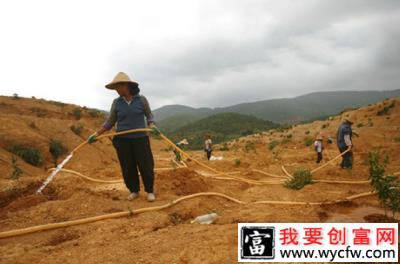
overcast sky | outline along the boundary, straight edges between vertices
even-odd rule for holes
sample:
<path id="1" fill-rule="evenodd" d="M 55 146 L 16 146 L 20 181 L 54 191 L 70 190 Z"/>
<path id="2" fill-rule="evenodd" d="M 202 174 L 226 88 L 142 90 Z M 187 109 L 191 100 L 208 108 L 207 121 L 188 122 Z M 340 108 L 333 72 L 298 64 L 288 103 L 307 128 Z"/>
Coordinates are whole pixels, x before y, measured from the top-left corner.
<path id="1" fill-rule="evenodd" d="M 290 97 L 314 91 L 335 90 L 383 90 L 400 88 L 400 1 L 368 0 L 325 1 L 317 0 L 268 1 L 264 0 L 219 0 L 99 1 L 70 0 L 66 1 L 23 1 L 0 1 L 0 95 L 17 93 L 21 96 L 51 99 L 108 110 L 115 93 L 104 88 L 117 72 L 123 71 L 139 82 L 142 92 L 149 100 L 153 108 L 168 104 L 184 104 L 196 107 L 203 106 L 226 106 L 239 103 L 281 97 Z"/>

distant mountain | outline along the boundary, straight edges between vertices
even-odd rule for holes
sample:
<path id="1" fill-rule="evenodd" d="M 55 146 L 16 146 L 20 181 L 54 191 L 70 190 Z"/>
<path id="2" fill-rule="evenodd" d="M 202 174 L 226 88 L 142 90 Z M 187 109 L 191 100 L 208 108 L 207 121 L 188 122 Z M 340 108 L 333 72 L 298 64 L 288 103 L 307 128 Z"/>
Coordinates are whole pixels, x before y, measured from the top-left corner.
<path id="1" fill-rule="evenodd" d="M 173 131 L 200 119 L 217 113 L 232 112 L 249 115 L 265 120 L 270 120 L 276 123 L 284 123 L 291 124 L 305 121 L 315 119 L 322 116 L 327 116 L 336 114 L 346 108 L 354 108 L 374 103 L 388 98 L 400 96 L 400 89 L 388 91 L 344 91 L 316 92 L 292 98 L 275 99 L 239 104 L 227 107 L 217 108 L 196 108 L 180 105 L 172 105 L 162 107 L 154 111 L 155 116 L 160 128 Z"/>
<path id="2" fill-rule="evenodd" d="M 253 116 L 239 114 L 237 113 L 219 113 L 193 122 L 172 132 L 170 131 L 165 131 L 167 135 L 173 139 L 176 142 L 184 138 L 186 138 L 190 143 L 188 147 L 191 149 L 197 149 L 202 148 L 205 134 L 211 134 L 214 143 L 219 143 L 243 136 L 259 132 L 278 127 L 279 125 L 272 122 L 259 119 Z"/>
<path id="3" fill-rule="evenodd" d="M 156 121 L 160 121 L 168 118 L 173 117 L 180 115 L 184 115 L 193 116 L 212 114 L 213 109 L 211 108 L 195 108 L 183 105 L 168 105 L 157 109 L 153 111 L 155 115 Z"/>
<path id="4" fill-rule="evenodd" d="M 171 132 L 176 130 L 184 126 L 201 119 L 209 115 L 209 113 L 205 114 L 178 114 L 174 116 L 170 117 L 167 118 L 157 122 L 157 126 L 161 128 L 164 132 Z"/>

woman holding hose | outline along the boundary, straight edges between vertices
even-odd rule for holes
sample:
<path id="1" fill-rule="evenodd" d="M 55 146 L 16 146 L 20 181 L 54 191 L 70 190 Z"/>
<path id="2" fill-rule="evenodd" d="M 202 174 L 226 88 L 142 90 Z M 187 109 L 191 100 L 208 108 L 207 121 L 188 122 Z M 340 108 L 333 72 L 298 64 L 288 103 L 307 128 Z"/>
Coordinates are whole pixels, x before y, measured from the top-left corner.
<path id="1" fill-rule="evenodd" d="M 137 82 L 133 81 L 124 73 L 120 72 L 115 77 L 112 82 L 106 85 L 106 88 L 115 90 L 120 96 L 113 101 L 108 119 L 99 130 L 88 138 L 88 143 L 92 143 L 96 141 L 96 137 L 109 130 L 116 124 L 116 131 L 118 132 L 127 130 L 145 128 L 148 126 L 154 127 L 154 119 L 148 102 L 146 98 L 139 94 L 140 90 Z M 132 200 L 139 197 L 140 185 L 138 171 L 139 170 L 147 195 L 147 200 L 151 202 L 155 200 L 153 187 L 154 183 L 154 162 L 148 135 L 144 132 L 140 133 L 133 133 L 115 136 L 112 141 L 117 153 L 126 187 L 129 189 L 130 193 L 127 200 Z M 146 127 L 145 117 L 148 123 Z"/>

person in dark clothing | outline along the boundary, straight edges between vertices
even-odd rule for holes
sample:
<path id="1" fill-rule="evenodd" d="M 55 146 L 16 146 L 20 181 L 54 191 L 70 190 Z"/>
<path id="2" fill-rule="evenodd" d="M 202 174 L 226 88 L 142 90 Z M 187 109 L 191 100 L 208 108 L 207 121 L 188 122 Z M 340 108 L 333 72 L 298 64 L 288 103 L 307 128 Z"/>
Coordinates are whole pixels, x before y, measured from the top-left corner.
<path id="1" fill-rule="evenodd" d="M 339 149 L 340 153 L 342 153 L 346 151 L 346 150 L 350 150 L 349 151 L 342 155 L 342 157 L 341 168 L 350 169 L 352 168 L 353 159 L 352 150 L 353 145 L 352 140 L 353 132 L 351 126 L 354 123 L 349 119 L 345 119 L 341 125 L 339 127 L 337 133 L 337 145 Z"/>
<path id="2" fill-rule="evenodd" d="M 145 133 L 131 133 L 129 134 L 115 136 L 112 141 L 117 153 L 121 168 L 125 184 L 131 193 L 128 197 L 129 201 L 139 197 L 140 186 L 138 168 L 147 194 L 147 200 L 151 202 L 155 200 L 153 185 L 154 185 L 154 161 L 150 145 L 149 136 Z M 116 124 L 116 131 L 118 132 L 127 130 L 144 128 L 154 126 L 154 119 L 148 102 L 146 98 L 139 94 L 140 90 L 137 82 L 131 81 L 125 73 L 119 72 L 112 82 L 106 85 L 106 88 L 116 90 L 119 95 L 113 102 L 111 108 L 109 117 L 103 125 L 101 129 L 88 138 L 89 143 L 96 141 L 96 137 L 109 130 Z M 148 120 L 146 125 L 145 118 Z"/>

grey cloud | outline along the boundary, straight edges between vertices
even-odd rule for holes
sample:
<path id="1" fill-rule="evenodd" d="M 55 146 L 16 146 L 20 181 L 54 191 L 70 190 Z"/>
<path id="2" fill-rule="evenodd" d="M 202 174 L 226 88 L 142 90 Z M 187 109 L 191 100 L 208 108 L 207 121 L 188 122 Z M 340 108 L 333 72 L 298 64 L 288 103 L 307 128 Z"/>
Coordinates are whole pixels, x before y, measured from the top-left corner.
<path id="1" fill-rule="evenodd" d="M 370 1 L 278 1 L 230 1 L 224 1 L 219 5 L 206 5 L 200 12 L 202 20 L 197 23 L 210 24 L 210 31 L 205 30 L 195 37 L 186 39 L 177 37 L 166 40 L 157 49 L 131 45 L 118 51 L 111 62 L 114 68 L 128 68 L 141 82 L 143 92 L 157 105 L 176 103 L 198 106 L 225 106 L 242 102 L 297 95 L 313 91 L 330 90 L 344 90 L 393 89 L 398 88 L 400 59 L 398 48 L 400 44 L 400 32 L 398 28 L 400 20 L 400 3 L 396 1 Z M 218 20 L 218 15 L 231 11 L 240 27 L 236 35 L 231 32 L 218 31 L 218 22 L 213 30 L 212 23 Z"/>

